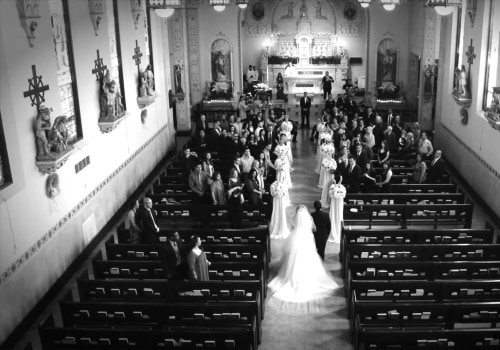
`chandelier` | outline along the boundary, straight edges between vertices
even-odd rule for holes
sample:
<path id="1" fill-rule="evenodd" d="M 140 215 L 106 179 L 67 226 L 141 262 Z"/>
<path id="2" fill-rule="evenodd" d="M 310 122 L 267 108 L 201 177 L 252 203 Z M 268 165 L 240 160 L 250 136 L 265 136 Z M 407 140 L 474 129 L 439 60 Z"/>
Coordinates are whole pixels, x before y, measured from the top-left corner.
<path id="1" fill-rule="evenodd" d="M 239 6 L 239 8 L 243 9 L 247 8 L 248 5 L 250 1 L 251 0 L 209 0 L 209 3 L 216 11 L 220 12 L 224 11 L 225 7 L 233 2 L 237 5 Z"/>
<path id="2" fill-rule="evenodd" d="M 368 8 L 372 2 L 377 2 L 382 5 L 383 8 L 387 11 L 391 11 L 395 9 L 396 5 L 400 5 L 401 4 L 401 0 L 359 0 L 357 1 L 361 4 L 359 5 L 364 8 Z"/>
<path id="3" fill-rule="evenodd" d="M 153 9 L 154 9 L 156 14 L 160 17 L 165 18 L 172 16 L 175 10 L 175 8 L 177 8 L 181 7 L 181 0 L 149 0 L 148 3 L 148 8 Z"/>

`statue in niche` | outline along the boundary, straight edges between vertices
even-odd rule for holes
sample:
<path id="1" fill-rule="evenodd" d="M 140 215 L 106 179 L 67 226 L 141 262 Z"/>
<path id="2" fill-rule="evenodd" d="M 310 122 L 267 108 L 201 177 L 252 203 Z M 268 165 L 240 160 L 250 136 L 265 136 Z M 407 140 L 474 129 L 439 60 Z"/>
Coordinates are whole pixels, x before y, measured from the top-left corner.
<path id="1" fill-rule="evenodd" d="M 37 150 L 37 155 L 36 159 L 39 160 L 54 159 L 54 155 L 50 152 L 49 145 L 49 140 L 48 136 L 51 129 L 50 126 L 50 115 L 51 109 L 46 107 L 42 105 L 40 106 L 35 124 L 35 134 Z"/>
<path id="2" fill-rule="evenodd" d="M 147 83 L 147 86 L 146 91 L 148 96 L 154 96 L 154 72 L 153 74 L 151 65 L 147 65 L 146 69 L 143 74 Z"/>
<path id="3" fill-rule="evenodd" d="M 57 154 L 64 152 L 68 149 L 68 133 L 66 123 L 68 118 L 64 115 L 58 116 L 55 120 L 51 130 L 49 134 L 50 136 L 50 145 L 51 150 Z"/>
<path id="4" fill-rule="evenodd" d="M 225 72 L 224 68 L 225 64 L 225 60 L 224 56 L 221 51 L 218 51 L 217 55 L 214 62 L 215 62 L 215 66 L 217 75 L 216 77 L 216 81 L 226 81 L 227 79 L 225 75 Z"/>
<path id="5" fill-rule="evenodd" d="M 122 103 L 121 98 L 116 81 L 110 79 L 109 72 L 104 76 L 102 85 L 103 91 L 100 98 L 100 122 L 106 122 L 115 121 L 125 115 L 125 109 Z"/>
<path id="6" fill-rule="evenodd" d="M 327 20 L 327 17 L 322 15 L 322 6 L 320 1 L 317 1 L 314 7 L 316 11 L 316 19 Z"/>
<path id="7" fill-rule="evenodd" d="M 456 86 L 454 87 L 453 94 L 457 97 L 461 99 L 470 99 L 471 96 L 468 87 L 468 80 L 464 65 L 462 65 L 461 69 L 457 68 L 455 70 L 455 82 Z"/>
<path id="8" fill-rule="evenodd" d="M 303 3 L 300 9 L 300 18 L 308 19 L 308 9 L 306 5 L 305 4 L 305 0 L 303 0 Z"/>
<path id="9" fill-rule="evenodd" d="M 178 64 L 174 66 L 174 85 L 175 93 L 178 94 L 182 94 L 184 93 L 182 87 L 182 69 L 181 65 Z"/>
<path id="10" fill-rule="evenodd" d="M 294 1 L 290 1 L 289 3 L 288 1 L 288 7 L 287 14 L 282 16 L 281 15 L 281 19 L 289 19 L 294 17 L 294 9 L 295 5 Z"/>
<path id="11" fill-rule="evenodd" d="M 427 67 L 424 71 L 424 93 L 427 94 L 432 94 L 433 90 L 432 81 L 432 77 L 434 76 L 433 69 L 432 65 L 427 65 Z"/>

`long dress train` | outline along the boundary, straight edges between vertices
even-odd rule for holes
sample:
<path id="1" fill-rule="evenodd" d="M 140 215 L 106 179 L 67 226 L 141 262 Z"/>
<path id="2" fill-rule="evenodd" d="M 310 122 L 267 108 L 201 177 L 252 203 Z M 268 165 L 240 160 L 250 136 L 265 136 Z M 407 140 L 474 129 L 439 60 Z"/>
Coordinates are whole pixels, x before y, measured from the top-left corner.
<path id="1" fill-rule="evenodd" d="M 276 276 L 267 284 L 273 294 L 269 297 L 268 305 L 284 313 L 294 315 L 327 312 L 330 311 L 324 307 L 325 300 L 338 286 L 325 268 L 321 259 L 317 252 L 313 234 L 314 222 L 306 207 L 301 204 L 296 211 L 296 224 L 290 235 L 284 243 L 282 257 L 278 264 L 278 270 Z"/>

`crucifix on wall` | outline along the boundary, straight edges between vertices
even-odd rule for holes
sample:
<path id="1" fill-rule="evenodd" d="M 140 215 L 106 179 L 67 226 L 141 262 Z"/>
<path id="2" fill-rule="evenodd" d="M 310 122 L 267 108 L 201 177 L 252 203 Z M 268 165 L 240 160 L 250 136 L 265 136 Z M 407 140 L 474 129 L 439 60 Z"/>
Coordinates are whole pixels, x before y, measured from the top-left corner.
<path id="1" fill-rule="evenodd" d="M 473 42 L 473 39 L 471 39 L 471 42 L 469 47 L 468 48 L 468 52 L 467 50 L 466 55 L 468 58 L 467 60 L 469 64 L 469 71 L 470 69 L 470 65 L 472 65 L 475 58 L 476 58 L 476 54 L 474 52 L 474 46 L 472 46 Z"/>
<path id="2" fill-rule="evenodd" d="M 141 59 L 143 55 L 140 50 L 140 47 L 138 46 L 138 42 L 136 39 L 135 43 L 136 45 L 134 49 L 134 54 L 132 57 L 135 61 L 135 63 L 139 70 L 139 67 L 141 63 Z"/>
<path id="3" fill-rule="evenodd" d="M 97 51 L 97 58 L 94 62 L 95 64 L 95 68 L 92 70 L 92 74 L 96 74 L 96 80 L 102 81 L 102 80 L 104 76 L 107 72 L 107 65 L 105 65 L 103 64 L 103 60 L 100 56 L 99 50 L 95 50 Z"/>
<path id="4" fill-rule="evenodd" d="M 32 64 L 32 78 L 28 79 L 30 90 L 23 92 L 23 97 L 29 97 L 31 101 L 31 106 L 37 105 L 37 111 L 43 102 L 45 102 L 44 95 L 45 91 L 49 91 L 49 85 L 43 85 L 42 76 L 37 76 L 36 70 L 36 66 Z"/>

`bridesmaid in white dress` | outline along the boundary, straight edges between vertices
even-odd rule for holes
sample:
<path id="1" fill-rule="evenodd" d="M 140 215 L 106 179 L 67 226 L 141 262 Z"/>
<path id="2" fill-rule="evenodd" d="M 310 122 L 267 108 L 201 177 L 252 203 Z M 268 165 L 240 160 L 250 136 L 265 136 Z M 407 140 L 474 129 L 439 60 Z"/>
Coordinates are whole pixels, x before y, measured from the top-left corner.
<path id="1" fill-rule="evenodd" d="M 293 156 L 291 146 L 291 141 L 292 139 L 291 132 L 293 128 L 293 124 L 289 121 L 289 117 L 286 113 L 284 118 L 285 118 L 281 124 L 280 130 L 282 135 L 283 134 L 284 134 L 286 138 L 285 140 L 285 144 L 288 148 L 288 155 L 290 163 L 290 166 L 293 162 Z"/>
<path id="2" fill-rule="evenodd" d="M 331 230 L 328 242 L 340 243 L 342 222 L 343 222 L 344 200 L 346 193 L 346 189 L 343 185 L 334 183 L 330 187 L 329 192 L 329 196 L 331 199 L 330 214 L 331 226 Z"/>
<path id="3" fill-rule="evenodd" d="M 322 159 L 321 168 L 318 185 L 319 188 L 323 188 L 324 181 L 327 170 L 325 169 L 323 165 L 325 161 L 332 159 L 335 153 L 335 148 L 333 144 L 334 143 L 328 142 L 324 143 L 321 147 Z"/>
<path id="4" fill-rule="evenodd" d="M 322 166 L 325 172 L 323 183 L 321 201 L 322 207 L 326 208 L 330 208 L 330 203 L 329 190 L 331 185 L 335 183 L 335 171 L 337 168 L 337 162 L 332 157 L 328 159 L 324 159 Z"/>
<path id="5" fill-rule="evenodd" d="M 273 209 L 271 218 L 269 226 L 270 232 L 270 237 L 273 239 L 285 239 L 289 236 L 290 232 L 287 222 L 286 213 L 286 208 L 289 204 L 288 190 L 285 185 L 281 182 L 277 180 L 271 184 L 270 192 L 273 197 Z"/>

